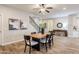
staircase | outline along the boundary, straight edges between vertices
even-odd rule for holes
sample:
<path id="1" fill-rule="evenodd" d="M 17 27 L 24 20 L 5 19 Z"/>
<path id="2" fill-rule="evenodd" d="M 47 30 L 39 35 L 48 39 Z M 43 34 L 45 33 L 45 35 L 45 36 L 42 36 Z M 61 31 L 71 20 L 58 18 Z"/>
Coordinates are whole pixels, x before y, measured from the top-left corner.
<path id="1" fill-rule="evenodd" d="M 30 15 L 29 17 L 29 22 L 39 33 L 40 31 L 40 27 L 39 26 Z"/>

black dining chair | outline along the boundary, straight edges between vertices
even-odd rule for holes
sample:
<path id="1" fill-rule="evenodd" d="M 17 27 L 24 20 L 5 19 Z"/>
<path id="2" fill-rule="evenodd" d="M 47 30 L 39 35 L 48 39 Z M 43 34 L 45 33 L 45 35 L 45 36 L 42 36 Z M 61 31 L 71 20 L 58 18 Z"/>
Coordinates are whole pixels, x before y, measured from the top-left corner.
<path id="1" fill-rule="evenodd" d="M 52 45 L 54 45 L 54 39 L 53 38 L 55 34 L 53 32 L 51 35 Z"/>
<path id="2" fill-rule="evenodd" d="M 48 44 L 50 39 L 50 35 L 47 35 L 46 38 L 41 39 L 40 42 L 41 43 L 45 45 L 46 51 L 47 53 L 48 49 Z"/>
<path id="3" fill-rule="evenodd" d="M 36 34 L 36 32 L 31 32 L 31 34 Z"/>
<path id="4" fill-rule="evenodd" d="M 31 49 L 33 45 L 34 46 L 38 44 L 38 42 L 32 40 L 32 38 L 28 35 L 24 35 L 25 47 L 24 52 L 26 52 L 26 49 L 28 45 L 29 47 L 29 53 L 31 53 Z"/>
<path id="5" fill-rule="evenodd" d="M 54 45 L 54 41 L 53 38 L 55 34 L 53 31 L 48 31 L 50 32 L 50 37 L 49 46 L 50 48 L 52 44 L 52 47 Z"/>
<path id="6" fill-rule="evenodd" d="M 49 44 L 49 48 L 52 48 L 50 47 L 54 45 L 53 37 L 53 34 L 50 34 Z"/>

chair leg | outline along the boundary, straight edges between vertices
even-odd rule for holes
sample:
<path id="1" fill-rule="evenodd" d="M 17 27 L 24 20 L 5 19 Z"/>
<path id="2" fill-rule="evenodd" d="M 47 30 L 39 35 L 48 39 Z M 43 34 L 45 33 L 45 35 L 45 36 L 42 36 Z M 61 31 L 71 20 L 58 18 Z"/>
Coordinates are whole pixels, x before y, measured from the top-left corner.
<path id="1" fill-rule="evenodd" d="M 26 49 L 27 45 L 25 45 L 24 52 L 26 52 Z"/>
<path id="2" fill-rule="evenodd" d="M 49 48 L 51 48 L 51 42 L 52 44 L 51 39 L 48 44 L 49 44 Z"/>
<path id="3" fill-rule="evenodd" d="M 54 46 L 54 42 L 52 42 L 52 46 Z"/>
<path id="4" fill-rule="evenodd" d="M 29 54 L 31 54 L 31 46 L 29 46 Z"/>
<path id="5" fill-rule="evenodd" d="M 48 43 L 45 44 L 46 48 L 46 53 L 48 51 L 47 44 Z"/>
<path id="6" fill-rule="evenodd" d="M 52 47 L 54 44 L 53 39 L 52 41 Z"/>

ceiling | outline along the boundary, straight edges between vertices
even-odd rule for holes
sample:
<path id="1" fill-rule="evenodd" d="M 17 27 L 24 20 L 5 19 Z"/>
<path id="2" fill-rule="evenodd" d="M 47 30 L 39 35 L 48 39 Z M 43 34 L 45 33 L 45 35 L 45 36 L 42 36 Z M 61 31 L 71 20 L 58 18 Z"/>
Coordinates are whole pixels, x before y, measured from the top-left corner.
<path id="1" fill-rule="evenodd" d="M 57 17 L 66 16 L 70 14 L 77 13 L 79 12 L 79 4 L 49 4 L 46 6 L 50 6 L 54 8 L 51 10 L 50 11 L 52 12 L 48 13 L 43 14 L 45 15 L 39 14 L 37 10 L 35 10 L 33 9 L 37 7 L 37 5 L 35 4 L 7 4 L 4 6 L 6 6 L 19 9 L 27 12 L 32 13 L 36 15 L 43 16 L 51 18 L 53 17 Z"/>

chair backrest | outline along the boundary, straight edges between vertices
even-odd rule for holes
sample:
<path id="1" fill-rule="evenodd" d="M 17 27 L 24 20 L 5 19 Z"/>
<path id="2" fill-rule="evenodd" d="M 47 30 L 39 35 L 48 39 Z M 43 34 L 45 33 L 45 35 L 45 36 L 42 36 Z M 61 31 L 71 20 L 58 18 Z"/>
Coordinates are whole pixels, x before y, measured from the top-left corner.
<path id="1" fill-rule="evenodd" d="M 51 39 L 49 38 L 51 37 L 50 34 L 47 34 L 46 37 L 46 41 Z"/>
<path id="2" fill-rule="evenodd" d="M 26 45 L 28 41 L 29 43 L 30 45 L 31 43 L 31 39 L 30 41 L 31 37 L 28 35 L 24 35 L 24 40 Z"/>
<path id="3" fill-rule="evenodd" d="M 36 32 L 31 32 L 31 34 L 36 34 Z"/>
<path id="4" fill-rule="evenodd" d="M 49 38 L 49 35 L 47 33 L 46 38 Z"/>
<path id="5" fill-rule="evenodd" d="M 51 39 L 53 39 L 53 34 L 49 34 L 51 35 Z"/>

